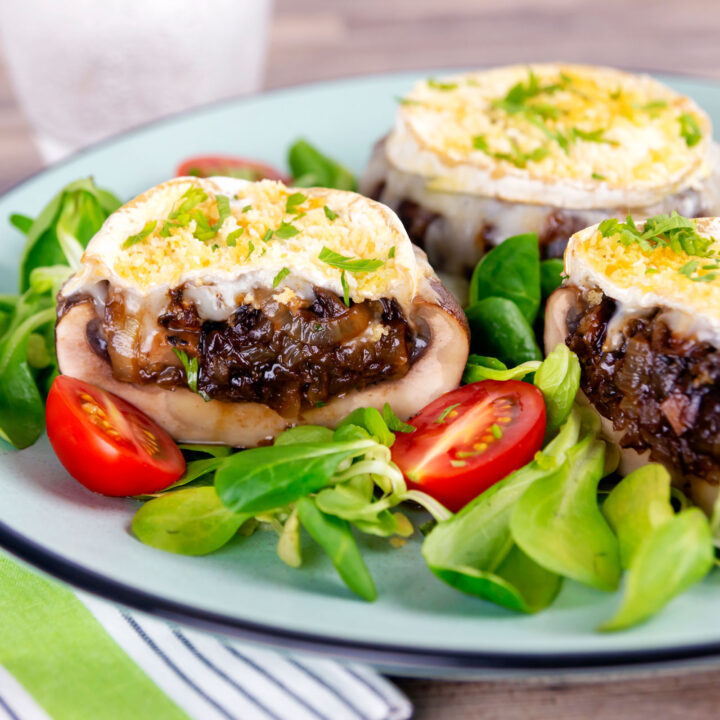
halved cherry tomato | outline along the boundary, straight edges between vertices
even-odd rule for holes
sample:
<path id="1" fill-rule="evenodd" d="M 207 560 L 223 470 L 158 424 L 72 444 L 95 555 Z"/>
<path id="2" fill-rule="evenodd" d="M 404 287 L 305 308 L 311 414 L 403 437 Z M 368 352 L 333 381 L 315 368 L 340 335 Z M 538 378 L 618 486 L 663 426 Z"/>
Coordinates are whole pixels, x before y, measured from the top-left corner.
<path id="1" fill-rule="evenodd" d="M 263 179 L 278 180 L 289 183 L 289 178 L 274 168 L 261 162 L 239 157 L 219 155 L 208 155 L 188 158 L 179 165 L 176 171 L 176 176 L 195 176 L 199 177 L 226 176 L 255 181 Z"/>
<path id="2" fill-rule="evenodd" d="M 72 477 L 92 491 L 113 496 L 126 496 L 157 492 L 178 480 L 185 470 L 185 461 L 179 448 L 168 434 L 142 412 L 119 397 L 83 381 L 66 376 L 59 376 L 54 380 L 47 399 L 46 412 L 47 431 L 52 446 L 60 461 Z"/>
<path id="3" fill-rule="evenodd" d="M 485 380 L 458 388 L 445 394 L 426 407 L 409 422 L 417 430 L 406 434 L 397 433 L 391 457 L 404 474 L 409 486 L 424 491 L 453 511 L 457 511 L 475 497 L 513 471 L 528 463 L 541 448 L 546 424 L 545 404 L 541 392 L 526 382 Z"/>

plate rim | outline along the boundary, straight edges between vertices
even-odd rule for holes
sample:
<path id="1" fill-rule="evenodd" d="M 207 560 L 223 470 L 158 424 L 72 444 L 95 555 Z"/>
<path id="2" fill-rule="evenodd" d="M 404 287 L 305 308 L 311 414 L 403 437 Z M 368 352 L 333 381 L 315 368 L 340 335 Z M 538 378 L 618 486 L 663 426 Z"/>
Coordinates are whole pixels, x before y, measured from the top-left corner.
<path id="1" fill-rule="evenodd" d="M 509 673 L 558 670 L 582 673 L 590 670 L 611 672 L 620 668 L 660 667 L 689 660 L 720 658 L 720 641 L 636 650 L 600 650 L 585 652 L 496 652 L 399 645 L 394 643 L 366 642 L 289 629 L 206 610 L 145 591 L 88 568 L 49 549 L 0 522 L 0 547 L 49 576 L 114 603 L 176 623 L 188 625 L 217 634 L 280 649 L 322 654 L 408 671 L 429 671 L 433 669 L 473 671 L 505 671 Z M 242 105 L 264 97 L 299 90 L 340 85 L 350 82 L 433 72 L 422 68 L 411 68 L 406 70 L 359 74 L 340 78 L 294 83 L 249 94 L 224 98 L 163 116 L 131 127 L 78 150 L 60 160 L 40 168 L 3 190 L 0 201 L 46 173 L 62 167 L 80 158 L 150 129 L 228 106 Z M 688 73 L 634 68 L 630 72 L 689 80 L 720 90 L 720 80 Z M 457 72 L 463 68 L 445 67 L 434 71 Z"/>
<path id="2" fill-rule="evenodd" d="M 313 633 L 285 629 L 279 626 L 247 620 L 199 608 L 140 589 L 85 567 L 39 544 L 0 522 L 0 546 L 19 559 L 74 587 L 123 606 L 177 623 L 237 639 L 292 651 L 310 652 L 406 670 L 452 669 L 475 670 L 500 670 L 514 672 L 546 670 L 581 671 L 654 666 L 720 656 L 720 642 L 650 649 L 558 653 L 482 652 L 457 649 L 450 650 L 434 647 L 418 647 L 344 639 Z"/>

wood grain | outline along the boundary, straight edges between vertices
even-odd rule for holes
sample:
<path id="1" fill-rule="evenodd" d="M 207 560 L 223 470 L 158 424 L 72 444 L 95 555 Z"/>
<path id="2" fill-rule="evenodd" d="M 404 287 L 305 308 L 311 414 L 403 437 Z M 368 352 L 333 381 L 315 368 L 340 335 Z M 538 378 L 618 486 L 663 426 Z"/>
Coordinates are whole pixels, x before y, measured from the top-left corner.
<path id="1" fill-rule="evenodd" d="M 311 80 L 406 69 L 474 66 L 538 60 L 563 60 L 607 64 L 631 69 L 683 73 L 720 78 L 720 4 L 715 0 L 369 0 L 277 0 L 266 73 L 266 87 L 277 87 Z M 416 719 L 468 720 L 473 717 L 489 720 L 715 720 L 720 706 L 720 672 L 704 670 L 656 679 L 623 680 L 565 685 L 522 682 L 485 682 L 461 683 L 420 680 L 397 680 L 416 705 Z M 13 99 L 8 79 L 0 64 L 0 191 L 41 166 L 27 127 Z"/>

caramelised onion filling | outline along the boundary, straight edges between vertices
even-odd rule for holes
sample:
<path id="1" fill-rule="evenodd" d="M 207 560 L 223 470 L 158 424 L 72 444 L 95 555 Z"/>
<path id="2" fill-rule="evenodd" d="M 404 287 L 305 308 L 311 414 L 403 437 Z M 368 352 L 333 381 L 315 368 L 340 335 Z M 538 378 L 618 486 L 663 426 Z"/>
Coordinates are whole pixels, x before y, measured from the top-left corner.
<path id="1" fill-rule="evenodd" d="M 86 335 L 91 348 L 111 365 L 114 378 L 122 382 L 152 383 L 168 388 L 188 386 L 207 397 L 230 402 L 261 402 L 287 417 L 295 417 L 301 410 L 320 406 L 334 397 L 382 381 L 401 379 L 428 346 L 424 328 L 412 326 L 395 299 L 384 299 L 347 305 L 334 293 L 316 287 L 312 301 L 281 302 L 275 292 L 255 293 L 252 304 L 241 304 L 226 322 L 202 320 L 194 304 L 185 297 L 182 288 L 175 289 L 159 315 L 147 309 L 131 313 L 122 294 L 109 288 L 103 314 L 88 323 Z M 184 354 L 190 362 L 197 357 L 197 382 L 188 376 L 179 355 Z"/>
<path id="2" fill-rule="evenodd" d="M 653 460 L 661 462 L 679 475 L 700 477 L 713 484 L 720 484 L 720 352 L 714 345 L 674 332 L 672 318 L 675 312 L 659 307 L 643 312 L 641 316 L 619 316 L 616 302 L 597 289 L 578 293 L 578 301 L 567 317 L 568 334 L 565 344 L 579 356 L 582 369 L 581 387 L 595 408 L 613 423 L 615 429 L 624 433 L 620 445 L 641 452 L 649 450 Z M 609 325 L 613 337 L 607 337 Z"/>

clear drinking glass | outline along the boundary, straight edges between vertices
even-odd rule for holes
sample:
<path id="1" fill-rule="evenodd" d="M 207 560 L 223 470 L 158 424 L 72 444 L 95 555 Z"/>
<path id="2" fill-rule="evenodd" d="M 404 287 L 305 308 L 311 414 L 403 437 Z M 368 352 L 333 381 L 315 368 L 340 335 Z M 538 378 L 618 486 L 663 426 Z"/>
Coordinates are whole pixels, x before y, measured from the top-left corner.
<path id="1" fill-rule="evenodd" d="M 46 162 L 54 161 L 75 150 L 120 131 L 179 110 L 227 97 L 256 91 L 261 85 L 272 0 L 0 0 L 0 38 L 16 96 L 33 130 L 37 145 Z"/>

